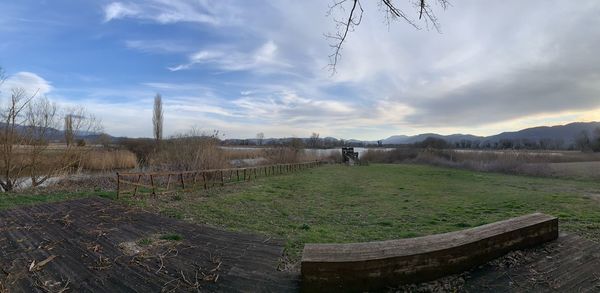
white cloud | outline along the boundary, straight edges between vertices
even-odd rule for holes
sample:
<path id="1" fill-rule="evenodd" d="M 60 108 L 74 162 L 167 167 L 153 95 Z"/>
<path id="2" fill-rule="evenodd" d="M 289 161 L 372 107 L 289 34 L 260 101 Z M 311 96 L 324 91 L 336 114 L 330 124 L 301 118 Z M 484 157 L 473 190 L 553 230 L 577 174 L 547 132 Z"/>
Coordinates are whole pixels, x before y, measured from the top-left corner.
<path id="1" fill-rule="evenodd" d="M 168 67 L 169 70 L 174 71 L 189 69 L 196 65 L 205 65 L 214 67 L 220 70 L 229 71 L 241 71 L 250 70 L 258 72 L 272 72 L 275 70 L 283 70 L 291 65 L 279 59 L 277 45 L 272 41 L 268 41 L 250 53 L 228 50 L 223 48 L 219 49 L 203 50 L 197 52 L 189 56 L 189 62 L 175 66 Z"/>
<path id="2" fill-rule="evenodd" d="M 278 123 L 286 123 L 284 124 L 297 123 L 302 126 L 302 123 L 311 124 L 321 124 L 340 119 L 350 119 L 360 113 L 351 104 L 333 100 L 323 100 L 311 99 L 298 96 L 295 92 L 286 91 L 282 92 L 276 92 L 266 96 L 244 96 L 231 102 L 244 111 L 243 114 L 248 119 L 256 119 Z"/>
<path id="3" fill-rule="evenodd" d="M 175 128 L 199 124 L 223 130 L 237 136 L 247 136 L 247 132 L 265 131 L 269 135 L 306 135 L 318 130 L 323 135 L 339 135 L 374 138 L 401 133 L 413 134 L 428 131 L 492 133 L 506 127 L 525 127 L 583 117 L 597 117 L 585 111 L 598 108 L 600 60 L 595 55 L 600 43 L 598 34 L 600 5 L 598 1 L 581 1 L 576 5 L 558 1 L 517 1 L 487 2 L 468 0 L 453 4 L 448 11 L 437 11 L 444 33 L 415 29 L 403 22 L 392 23 L 388 30 L 374 1 L 362 1 L 366 12 L 363 23 L 347 38 L 337 72 L 332 78 L 325 68 L 331 50 L 322 34 L 333 31 L 334 21 L 324 16 L 330 1 L 257 1 L 153 0 L 143 1 L 123 0 L 105 6 L 105 21 L 131 19 L 144 23 L 171 24 L 181 22 L 200 24 L 210 43 L 193 49 L 178 47 L 166 40 L 130 40 L 125 43 L 128 48 L 149 52 L 181 54 L 184 61 L 177 63 L 168 58 L 171 71 L 202 68 L 192 73 L 205 77 L 216 71 L 236 74 L 223 74 L 224 78 L 209 76 L 215 90 L 198 85 L 177 83 L 176 78 L 184 75 L 183 71 L 164 78 L 170 82 L 156 82 L 143 85 L 152 88 L 148 97 L 157 89 L 173 99 L 173 104 L 167 105 Z M 151 102 L 143 105 L 144 111 L 150 111 Z M 113 115 L 107 107 L 106 115 Z"/>
<path id="4" fill-rule="evenodd" d="M 113 2 L 104 7 L 104 11 L 105 17 L 103 21 L 108 22 L 114 19 L 118 19 L 128 17 L 133 17 L 138 16 L 141 12 L 138 7 L 132 4 L 127 4 L 119 2 Z"/>
<path id="5" fill-rule="evenodd" d="M 105 22 L 121 19 L 132 18 L 164 24 L 169 24 L 185 22 L 216 25 L 221 23 L 222 19 L 216 18 L 213 14 L 220 13 L 224 10 L 232 12 L 233 7 L 228 6 L 223 3 L 213 3 L 205 1 L 179 0 L 143 0 L 145 1 L 113 2 L 104 7 Z"/>
<path id="6" fill-rule="evenodd" d="M 52 91 L 52 87 L 51 83 L 40 76 L 34 73 L 30 72 L 19 72 L 15 74 L 8 77 L 5 81 L 0 87 L 1 93 L 5 96 L 10 95 L 11 89 L 23 89 L 28 95 L 32 95 L 36 94 L 42 96 Z"/>
<path id="7" fill-rule="evenodd" d="M 175 41 L 169 40 L 127 40 L 124 45 L 128 48 L 148 53 L 183 53 L 191 51 L 190 47 L 182 44 Z"/>

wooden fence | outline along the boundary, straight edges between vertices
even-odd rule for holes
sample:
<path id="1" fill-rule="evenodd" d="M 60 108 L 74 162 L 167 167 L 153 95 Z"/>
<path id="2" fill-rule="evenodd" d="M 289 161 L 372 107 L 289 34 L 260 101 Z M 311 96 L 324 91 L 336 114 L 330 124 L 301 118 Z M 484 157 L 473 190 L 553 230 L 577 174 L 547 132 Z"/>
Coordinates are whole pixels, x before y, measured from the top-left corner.
<path id="1" fill-rule="evenodd" d="M 256 178 L 290 173 L 319 166 L 323 163 L 319 161 L 312 161 L 302 163 L 269 165 L 244 168 L 214 169 L 208 170 L 186 171 L 144 172 L 135 172 L 117 173 L 117 197 L 124 194 L 130 194 L 133 196 L 147 194 L 155 195 L 170 193 L 178 191 L 191 191 L 197 189 L 207 189 L 216 186 L 223 186 L 230 184 L 252 180 Z"/>

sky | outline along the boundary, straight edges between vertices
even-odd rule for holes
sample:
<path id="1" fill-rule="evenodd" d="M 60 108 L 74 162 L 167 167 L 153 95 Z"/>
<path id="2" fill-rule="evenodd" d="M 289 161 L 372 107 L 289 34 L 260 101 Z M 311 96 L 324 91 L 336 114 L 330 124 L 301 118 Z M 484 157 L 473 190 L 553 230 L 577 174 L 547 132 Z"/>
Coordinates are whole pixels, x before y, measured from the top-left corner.
<path id="1" fill-rule="evenodd" d="M 20 87 L 47 97 L 62 106 L 82 105 L 101 120 L 106 132 L 114 136 L 152 137 L 152 100 L 158 92 L 163 98 L 166 136 L 181 133 L 193 127 L 209 133 L 217 129 L 227 138 L 250 138 L 261 132 L 267 137 L 308 137 L 312 133 L 340 138 L 374 140 L 402 134 L 409 135 L 430 132 L 443 134 L 464 133 L 488 135 L 535 126 L 600 120 L 600 1 L 516 0 L 454 0 L 447 9 L 432 5 L 441 26 L 440 33 L 418 21 L 415 9 L 408 0 L 395 1 L 421 28 L 417 29 L 402 21 L 387 23 L 377 1 L 363 0 L 364 16 L 361 24 L 347 37 L 335 75 L 328 68 L 331 42 L 324 34 L 336 32 L 335 19 L 341 19 L 349 11 L 335 10 L 328 16 L 330 0 L 218 0 L 164 0 L 124 1 L 20 0 L 0 2 L 0 65 L 9 77 L 0 89 L 3 103 L 12 88 Z"/>

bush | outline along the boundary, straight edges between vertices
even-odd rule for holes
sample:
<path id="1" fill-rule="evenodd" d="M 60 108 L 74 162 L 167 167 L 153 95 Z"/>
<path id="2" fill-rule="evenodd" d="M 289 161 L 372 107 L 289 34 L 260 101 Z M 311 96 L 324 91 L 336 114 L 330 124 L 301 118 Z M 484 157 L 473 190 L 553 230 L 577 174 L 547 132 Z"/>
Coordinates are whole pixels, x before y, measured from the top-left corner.
<path id="1" fill-rule="evenodd" d="M 363 153 L 360 158 L 363 161 L 375 163 L 395 163 L 404 162 L 408 160 L 414 160 L 418 155 L 420 150 L 415 148 L 398 148 L 391 150 L 376 150 L 370 149 Z"/>
<path id="2" fill-rule="evenodd" d="M 130 138 L 124 138 L 119 141 L 120 146 L 132 152 L 136 157 L 140 166 L 146 166 L 149 164 L 151 155 L 155 152 L 156 143 L 153 139 L 143 138 L 136 138 L 138 139 Z"/>
<path id="3" fill-rule="evenodd" d="M 209 135 L 193 130 L 187 133 L 180 134 L 162 142 L 159 150 L 151 160 L 151 164 L 153 168 L 161 170 L 168 170 L 187 171 L 194 170 L 217 169 L 230 167 L 225 151 L 219 147 L 219 140 L 216 134 Z"/>

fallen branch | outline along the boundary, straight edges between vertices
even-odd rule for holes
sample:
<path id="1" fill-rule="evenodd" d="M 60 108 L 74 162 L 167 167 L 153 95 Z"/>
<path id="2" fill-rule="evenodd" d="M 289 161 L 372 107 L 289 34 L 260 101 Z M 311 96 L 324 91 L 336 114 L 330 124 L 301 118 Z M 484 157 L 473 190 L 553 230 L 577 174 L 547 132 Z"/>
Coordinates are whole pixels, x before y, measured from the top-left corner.
<path id="1" fill-rule="evenodd" d="M 34 259 L 30 265 L 29 268 L 29 272 L 41 270 L 43 267 L 55 258 L 56 258 L 56 255 L 52 255 L 50 256 L 44 260 L 36 264 Z"/>

